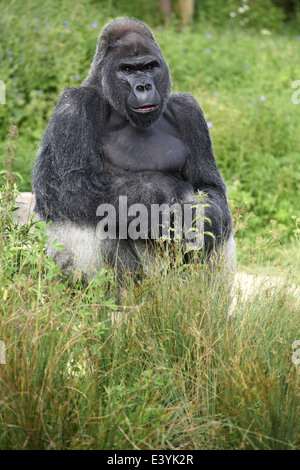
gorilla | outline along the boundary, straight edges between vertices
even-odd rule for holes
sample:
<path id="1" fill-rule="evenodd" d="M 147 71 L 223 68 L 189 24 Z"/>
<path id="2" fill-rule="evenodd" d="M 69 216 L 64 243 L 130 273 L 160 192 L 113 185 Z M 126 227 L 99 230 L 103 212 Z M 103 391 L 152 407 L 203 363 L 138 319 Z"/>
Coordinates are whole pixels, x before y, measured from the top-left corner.
<path id="1" fill-rule="evenodd" d="M 215 162 L 209 131 L 201 109 L 195 99 L 187 93 L 171 93 L 171 80 L 169 70 L 151 30 L 142 21 L 122 17 L 106 25 L 101 33 L 94 58 L 88 76 L 79 87 L 66 89 L 61 95 L 41 142 L 33 173 L 33 186 L 36 202 L 35 211 L 41 220 L 51 221 L 48 227 L 48 252 L 66 274 L 78 270 L 87 277 L 94 275 L 106 263 L 115 263 L 119 269 L 136 272 L 156 248 L 152 231 L 137 239 L 121 236 L 121 220 L 120 197 L 126 198 L 127 206 L 142 205 L 150 211 L 153 205 L 174 205 L 181 207 L 195 202 L 195 196 L 202 194 L 202 207 L 205 207 L 203 252 L 208 256 L 217 253 L 224 255 L 227 267 L 232 273 L 235 269 L 235 245 L 226 193 L 226 187 Z M 102 216 L 108 215 L 107 211 L 99 211 L 99 206 L 106 208 L 113 207 L 116 219 L 112 237 L 98 236 L 97 228 Z M 127 211 L 127 227 L 132 218 Z M 57 242 L 64 247 L 55 248 Z"/>

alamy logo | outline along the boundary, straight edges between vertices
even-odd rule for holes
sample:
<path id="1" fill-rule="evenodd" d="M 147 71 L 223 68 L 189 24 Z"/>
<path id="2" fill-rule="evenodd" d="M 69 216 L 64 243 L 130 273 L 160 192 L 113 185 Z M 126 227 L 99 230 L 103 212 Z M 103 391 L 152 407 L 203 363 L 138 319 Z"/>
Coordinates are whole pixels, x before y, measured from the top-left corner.
<path id="1" fill-rule="evenodd" d="M 300 80 L 297 80 L 292 83 L 292 88 L 299 88 L 299 89 L 292 94 L 292 103 L 294 104 L 298 104 L 300 103 Z"/>
<path id="2" fill-rule="evenodd" d="M 142 204 L 134 204 L 128 207 L 126 196 L 120 196 L 118 208 L 110 204 L 101 204 L 97 209 L 96 215 L 103 218 L 97 225 L 97 236 L 100 240 L 111 239 L 129 239 L 133 240 L 144 239 L 166 239 L 184 240 L 186 249 L 189 250 L 201 249 L 203 245 L 204 231 L 204 211 L 203 204 L 197 202 L 197 197 L 195 203 L 185 204 L 181 205 L 177 203 L 171 205 L 165 204 L 151 204 L 150 213 L 147 207 Z"/>
<path id="3" fill-rule="evenodd" d="M 6 104 L 6 87 L 4 82 L 0 80 L 0 104 Z"/>
<path id="4" fill-rule="evenodd" d="M 294 349 L 295 350 L 292 355 L 292 361 L 295 365 L 299 365 L 300 363 L 300 340 L 297 340 L 292 343 L 292 349 Z"/>
<path id="5" fill-rule="evenodd" d="M 0 339 L 0 364 L 5 364 L 6 362 L 6 354 L 5 345 L 4 341 L 1 341 Z"/>

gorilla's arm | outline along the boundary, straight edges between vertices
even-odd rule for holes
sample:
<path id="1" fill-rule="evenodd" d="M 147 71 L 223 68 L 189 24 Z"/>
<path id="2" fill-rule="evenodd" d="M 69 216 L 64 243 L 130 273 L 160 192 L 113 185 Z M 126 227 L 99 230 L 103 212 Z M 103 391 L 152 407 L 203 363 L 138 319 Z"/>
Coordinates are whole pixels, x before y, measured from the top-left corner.
<path id="1" fill-rule="evenodd" d="M 228 206 L 225 184 L 217 167 L 214 156 L 210 137 L 207 125 L 202 111 L 197 102 L 191 95 L 184 93 L 177 93 L 170 96 L 166 117 L 178 127 L 178 131 L 189 151 L 189 155 L 187 161 L 184 171 L 187 182 L 191 184 L 195 192 L 202 191 L 207 195 L 205 201 L 209 206 L 205 208 L 205 216 L 211 221 L 211 225 L 206 220 L 204 230 L 213 233 L 217 242 L 228 237 L 231 230 L 231 218 Z M 185 182 L 178 185 L 176 192 L 178 199 L 184 202 L 185 194 L 188 194 L 189 186 L 185 187 Z M 210 249 L 212 245 L 212 237 L 205 235 L 205 242 L 206 248 Z"/>
<path id="2" fill-rule="evenodd" d="M 41 218 L 56 221 L 68 219 L 74 222 L 80 223 L 95 224 L 100 220 L 96 215 L 97 208 L 100 204 L 107 203 L 113 204 L 117 211 L 119 195 L 128 196 L 128 206 L 134 203 L 142 203 L 149 208 L 151 203 L 170 203 L 171 191 L 169 186 L 153 172 L 141 173 L 131 173 L 115 168 L 105 169 L 103 159 L 101 144 L 109 112 L 109 108 L 94 87 L 80 87 L 76 89 L 68 89 L 64 91 L 61 97 L 45 132 L 35 166 L 33 178 L 33 187 L 35 192 L 36 204 L 35 210 Z"/>

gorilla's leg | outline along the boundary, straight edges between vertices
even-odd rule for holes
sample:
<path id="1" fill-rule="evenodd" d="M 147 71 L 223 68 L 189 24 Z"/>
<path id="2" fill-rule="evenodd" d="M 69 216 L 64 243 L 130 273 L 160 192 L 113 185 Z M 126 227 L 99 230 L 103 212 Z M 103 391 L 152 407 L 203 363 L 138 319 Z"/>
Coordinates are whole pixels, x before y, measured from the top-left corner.
<path id="1" fill-rule="evenodd" d="M 109 264 L 115 267 L 119 274 L 129 272 L 130 273 L 135 274 L 143 270 L 144 261 L 143 257 L 146 251 L 145 241 L 139 240 L 134 241 L 129 239 L 116 239 L 114 240 L 105 240 L 102 249 L 105 250 L 106 258 Z"/>
<path id="2" fill-rule="evenodd" d="M 63 274 L 67 276 L 76 271 L 81 271 L 84 276 L 91 277 L 95 276 L 97 272 L 103 265 L 103 259 L 101 254 L 102 242 L 97 238 L 95 228 L 77 224 L 67 221 L 63 222 L 55 222 L 51 223 L 47 230 L 48 241 L 47 244 L 47 252 L 60 267 Z M 66 248 L 55 248 L 55 245 L 62 245 Z"/>
<path id="3" fill-rule="evenodd" d="M 48 239 L 47 246 L 47 252 L 60 267 L 63 274 L 67 277 L 74 272 L 81 272 L 85 278 L 93 278 L 101 268 L 103 268 L 106 262 L 116 267 L 119 272 L 127 272 L 136 273 L 140 271 L 149 272 L 158 260 L 155 254 L 155 250 L 151 242 L 147 243 L 143 240 L 100 240 L 97 236 L 95 228 L 87 226 L 75 224 L 68 221 L 51 223 L 47 230 Z M 235 242 L 232 234 L 216 252 L 218 260 L 220 260 L 223 267 L 224 274 L 234 275 L 236 267 L 235 248 Z M 63 245 L 65 248 L 56 248 L 55 245 Z"/>
<path id="4" fill-rule="evenodd" d="M 74 273 L 81 273 L 85 279 L 93 278 L 100 269 L 104 267 L 106 262 L 117 269 L 120 274 L 125 272 L 136 273 L 143 270 L 145 265 L 149 263 L 149 254 L 145 241 L 141 240 L 134 241 L 130 240 L 109 239 L 101 240 L 97 237 L 97 232 L 95 227 L 75 224 L 69 221 L 51 223 L 47 230 L 48 241 L 47 244 L 47 252 L 60 267 L 63 275 L 68 276 Z M 61 244 L 64 248 L 56 247 Z"/>

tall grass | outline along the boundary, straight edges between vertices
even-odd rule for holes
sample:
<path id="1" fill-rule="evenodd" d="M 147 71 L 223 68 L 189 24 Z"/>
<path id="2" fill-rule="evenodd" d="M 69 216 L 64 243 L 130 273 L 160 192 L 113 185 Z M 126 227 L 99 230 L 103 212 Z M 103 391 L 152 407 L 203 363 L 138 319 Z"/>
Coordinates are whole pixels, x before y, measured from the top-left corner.
<path id="1" fill-rule="evenodd" d="M 268 289 L 262 284 L 247 301 L 238 296 L 233 315 L 229 317 L 230 299 L 222 281 L 215 277 L 209 280 L 203 266 L 194 266 L 182 273 L 173 269 L 145 279 L 138 286 L 129 281 L 122 289 L 117 305 L 110 292 L 112 278 L 103 272 L 86 288 L 71 288 L 57 282 L 50 270 L 45 273 L 44 264 L 32 262 L 32 274 L 24 274 L 22 265 L 14 279 L 1 278 L 2 300 L 0 322 L 0 337 L 6 344 L 7 364 L 0 367 L 0 449 L 286 449 L 300 449 L 299 369 L 292 362 L 292 342 L 299 338 L 300 325 L 299 304 L 283 282 Z M 17 249 L 16 245 L 8 249 L 11 254 Z"/>
<path id="2" fill-rule="evenodd" d="M 292 343 L 300 337 L 300 306 L 288 277 L 278 280 L 272 288 L 262 282 L 247 298 L 236 287 L 234 304 L 226 281 L 218 269 L 211 276 L 207 265 L 197 264 L 185 266 L 164 254 L 159 261 L 160 270 L 154 269 L 138 283 L 127 277 L 120 283 L 111 269 L 104 270 L 87 285 L 70 285 L 58 276 L 57 268 L 45 254 L 45 227 L 43 223 L 19 226 L 13 221 L 12 206 L 2 205 L 0 213 L 3 220 L 0 281 L 0 339 L 6 344 L 6 364 L 0 364 L 0 449 L 300 449 L 300 381 L 299 368 L 292 360 Z"/>

